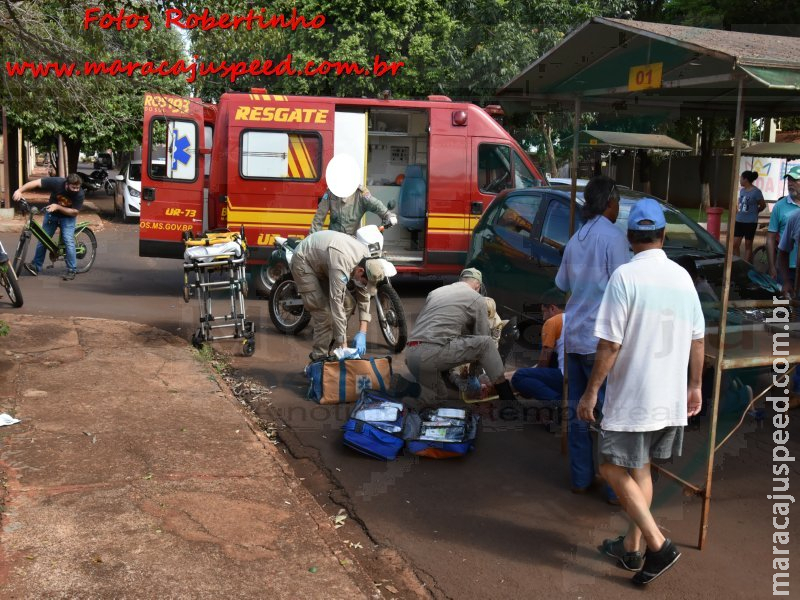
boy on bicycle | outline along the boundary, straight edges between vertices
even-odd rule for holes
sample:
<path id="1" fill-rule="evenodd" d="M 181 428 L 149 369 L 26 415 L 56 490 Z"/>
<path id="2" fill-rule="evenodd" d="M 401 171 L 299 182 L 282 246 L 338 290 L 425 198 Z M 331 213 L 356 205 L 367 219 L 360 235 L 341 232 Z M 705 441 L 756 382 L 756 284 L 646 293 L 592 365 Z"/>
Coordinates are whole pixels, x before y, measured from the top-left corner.
<path id="1" fill-rule="evenodd" d="M 81 188 L 81 177 L 74 173 L 65 178 L 50 177 L 29 181 L 13 193 L 13 200 L 20 201 L 24 192 L 40 189 L 46 190 L 51 192 L 48 204 L 45 211 L 42 227 L 47 234 L 52 237 L 56 229 L 60 227 L 62 239 L 65 245 L 65 259 L 67 270 L 63 277 L 65 281 L 74 280 L 77 271 L 76 258 L 75 232 L 76 218 L 84 201 L 84 192 Z M 33 276 L 37 276 L 41 270 L 45 259 L 46 249 L 42 242 L 38 243 L 33 262 L 24 264 L 25 269 Z"/>

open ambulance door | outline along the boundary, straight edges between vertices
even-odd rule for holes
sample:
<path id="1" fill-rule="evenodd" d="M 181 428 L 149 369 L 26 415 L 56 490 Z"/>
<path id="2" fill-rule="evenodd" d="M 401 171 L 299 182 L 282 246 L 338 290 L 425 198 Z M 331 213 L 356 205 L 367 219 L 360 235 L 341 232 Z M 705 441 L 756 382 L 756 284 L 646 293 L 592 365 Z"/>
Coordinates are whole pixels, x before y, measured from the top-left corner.
<path id="1" fill-rule="evenodd" d="M 201 235 L 208 222 L 207 207 L 206 163 L 210 160 L 210 136 L 204 125 L 204 108 L 201 100 L 154 94 L 145 94 L 142 160 L 142 185 L 139 254 L 143 256 L 182 258 L 184 250 L 183 236 L 189 231 L 196 236 Z"/>

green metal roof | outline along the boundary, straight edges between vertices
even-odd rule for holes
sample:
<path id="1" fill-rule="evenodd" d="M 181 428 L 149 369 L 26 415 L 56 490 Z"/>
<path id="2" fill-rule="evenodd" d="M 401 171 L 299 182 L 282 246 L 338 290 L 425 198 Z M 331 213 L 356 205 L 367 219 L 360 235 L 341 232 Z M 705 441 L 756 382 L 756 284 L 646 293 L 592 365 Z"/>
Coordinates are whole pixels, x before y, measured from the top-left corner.
<path id="1" fill-rule="evenodd" d="M 657 150 L 680 151 L 690 151 L 691 147 L 665 135 L 618 132 L 612 131 L 582 130 L 579 134 L 579 146 L 629 148 L 639 148 Z M 560 140 L 560 144 L 571 143 L 573 135 Z"/>
<path id="2" fill-rule="evenodd" d="M 764 35 L 615 19 L 594 18 L 567 35 L 561 42 L 498 91 L 507 110 L 543 111 L 573 109 L 576 96 L 581 99 L 582 110 L 623 113 L 670 111 L 671 115 L 731 113 L 735 110 L 739 79 L 744 82 L 744 107 L 749 116 L 800 114 L 800 38 Z M 643 90 L 630 90 L 629 83 L 632 68 L 659 63 L 662 68 L 661 86 Z"/>

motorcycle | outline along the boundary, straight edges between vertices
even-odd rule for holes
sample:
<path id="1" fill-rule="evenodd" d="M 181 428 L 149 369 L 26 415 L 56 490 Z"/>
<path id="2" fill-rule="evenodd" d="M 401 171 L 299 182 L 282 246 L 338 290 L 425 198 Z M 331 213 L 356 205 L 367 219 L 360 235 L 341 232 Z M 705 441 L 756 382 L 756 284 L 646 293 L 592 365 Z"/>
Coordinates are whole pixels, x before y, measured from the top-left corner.
<path id="1" fill-rule="evenodd" d="M 100 168 L 93 171 L 88 175 L 82 172 L 76 172 L 81 177 L 82 181 L 81 187 L 88 193 L 100 190 L 104 190 L 107 195 L 113 195 L 115 188 L 115 182 L 109 178 L 108 172 L 104 168 Z"/>
<path id="2" fill-rule="evenodd" d="M 297 247 L 301 240 L 276 236 L 269 264 L 275 273 L 280 273 L 272 287 L 268 302 L 270 317 L 276 328 L 284 334 L 297 335 L 307 326 L 310 320 L 310 314 L 305 309 L 290 270 L 291 261 Z M 399 296 L 388 279 L 396 274 L 394 268 L 391 273 L 387 272 L 387 279 L 379 285 L 373 302 L 375 306 L 382 335 L 393 352 L 398 353 L 402 351 L 407 341 L 407 324 L 404 309 Z M 373 258 L 382 258 L 383 236 L 380 229 L 374 225 L 368 225 L 359 229 L 356 233 L 356 238 L 367 246 Z"/>

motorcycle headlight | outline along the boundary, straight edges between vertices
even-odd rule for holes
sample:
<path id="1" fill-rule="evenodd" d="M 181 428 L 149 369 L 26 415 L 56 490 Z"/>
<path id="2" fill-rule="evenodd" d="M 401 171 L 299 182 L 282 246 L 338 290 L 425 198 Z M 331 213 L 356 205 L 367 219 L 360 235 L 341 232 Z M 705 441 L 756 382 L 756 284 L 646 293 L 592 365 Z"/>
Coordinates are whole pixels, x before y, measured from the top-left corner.
<path id="1" fill-rule="evenodd" d="M 134 188 L 128 185 L 127 187 L 129 195 L 132 197 L 136 197 L 136 198 L 140 197 L 140 192 Z"/>

